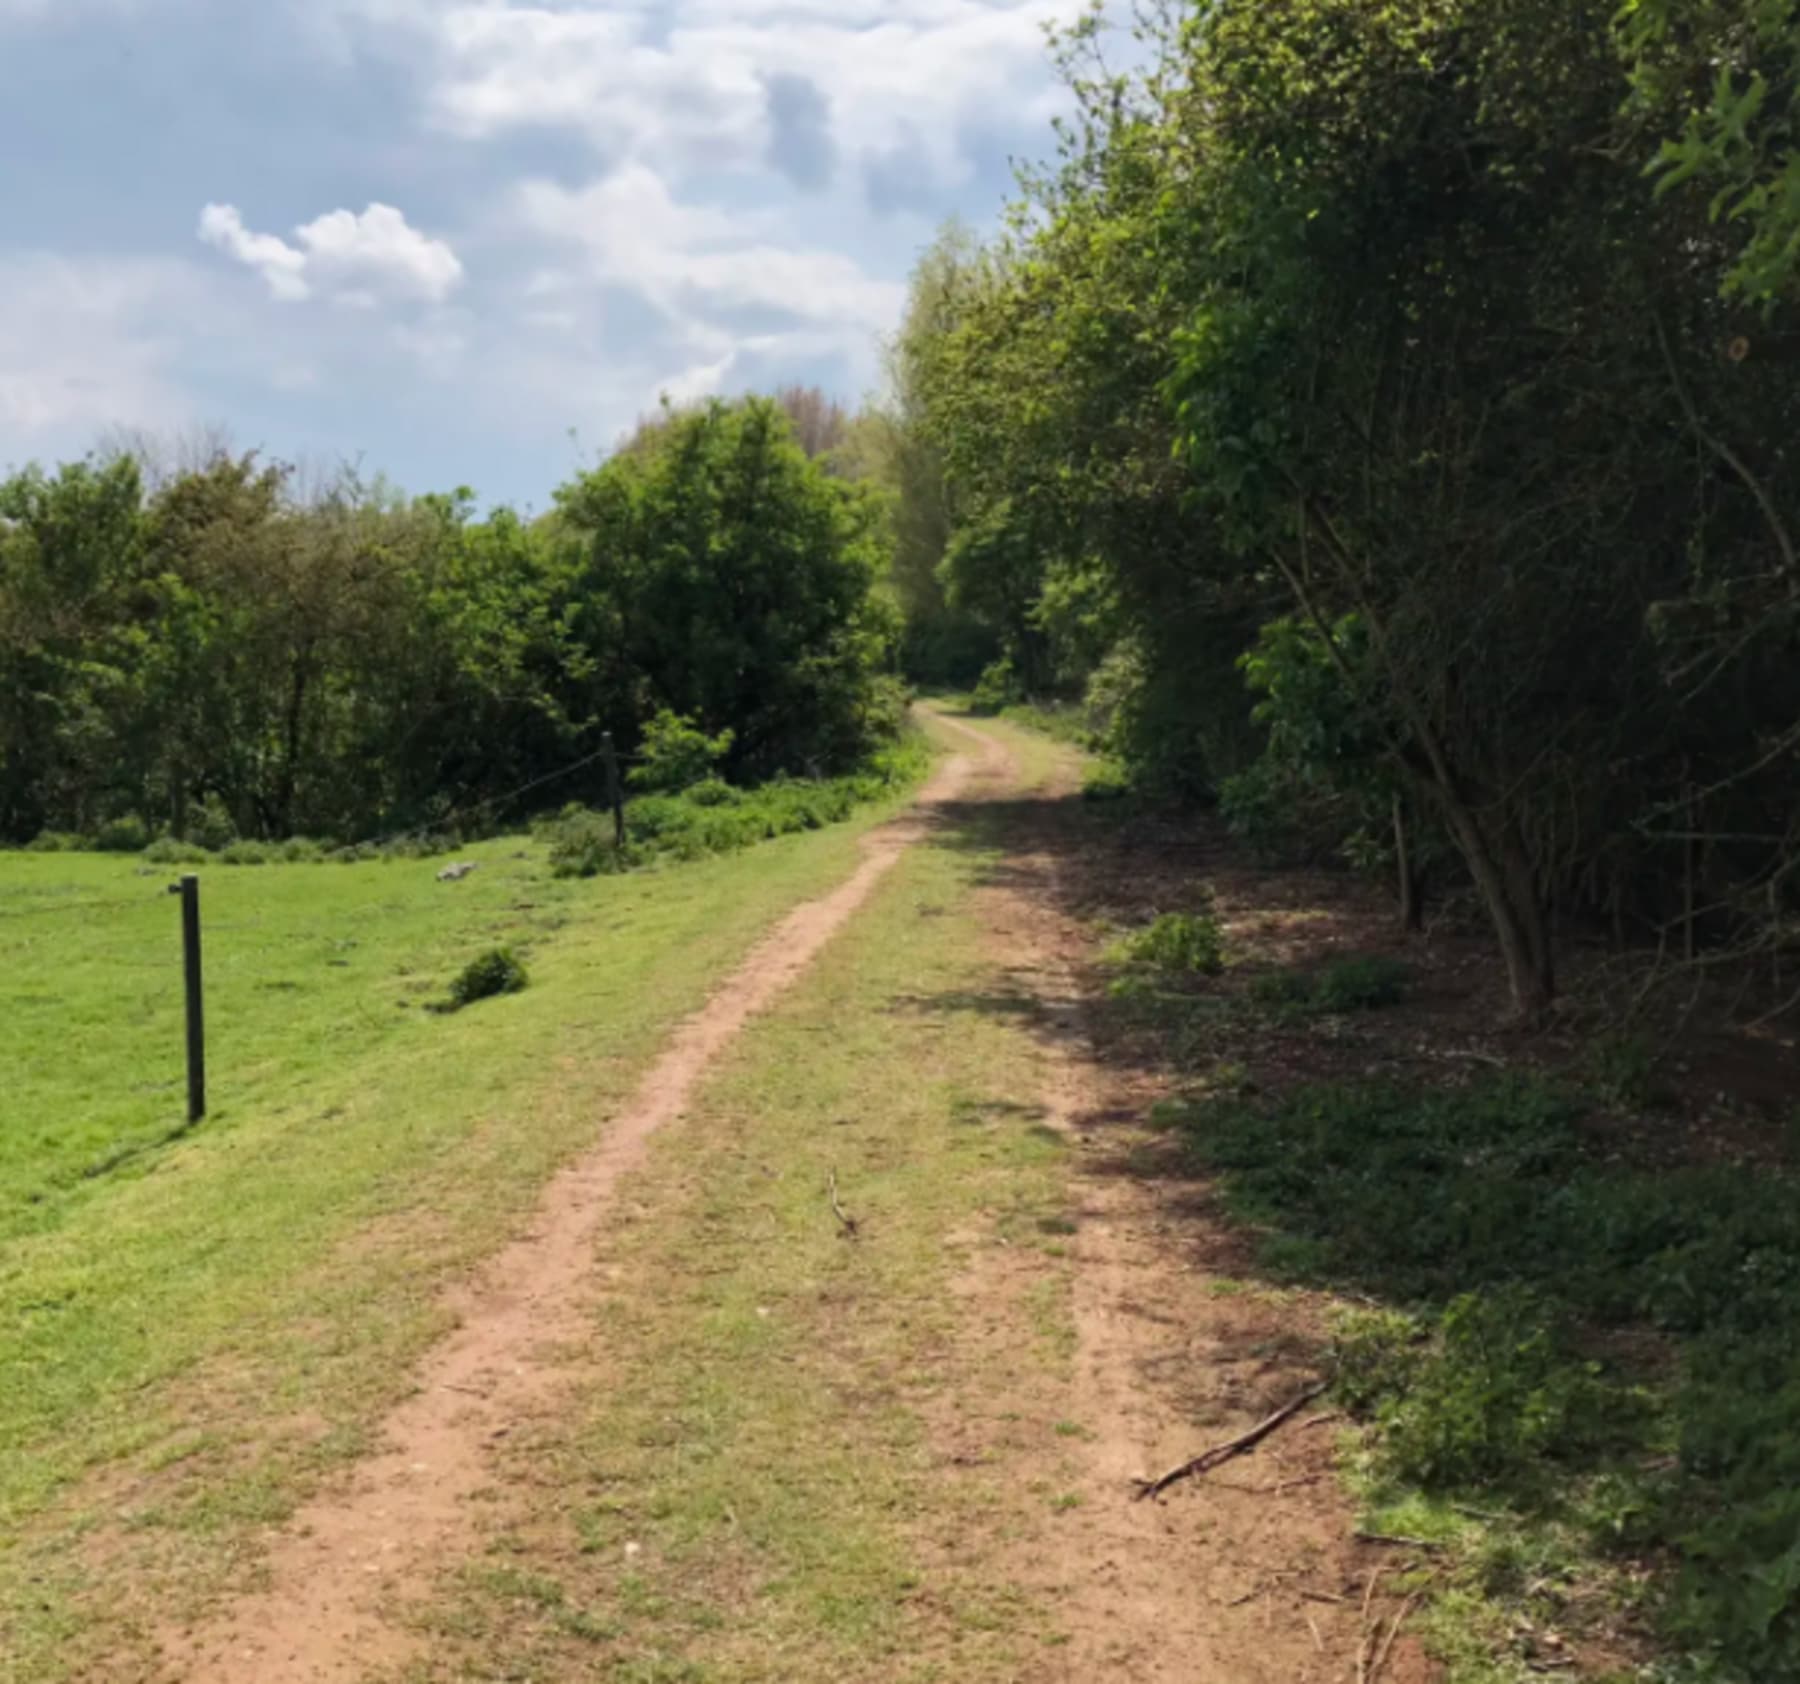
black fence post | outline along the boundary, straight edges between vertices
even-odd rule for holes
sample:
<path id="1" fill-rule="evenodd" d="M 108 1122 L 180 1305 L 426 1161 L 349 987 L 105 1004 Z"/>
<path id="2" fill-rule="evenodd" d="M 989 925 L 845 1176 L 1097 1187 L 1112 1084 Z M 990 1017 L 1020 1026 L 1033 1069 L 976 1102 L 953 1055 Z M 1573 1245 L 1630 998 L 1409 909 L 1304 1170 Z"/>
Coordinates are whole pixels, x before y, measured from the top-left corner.
<path id="1" fill-rule="evenodd" d="M 202 956 L 199 887 L 199 877 L 189 874 L 169 891 L 181 896 L 186 1014 L 186 1034 L 188 1089 L 188 1120 L 190 1124 L 199 1122 L 206 1113 L 205 1049 L 202 978 Z"/>
<path id="2" fill-rule="evenodd" d="M 602 739 L 602 751 L 606 767 L 609 799 L 612 807 L 615 827 L 615 846 L 622 851 L 626 845 L 627 837 L 623 789 L 618 758 L 612 732 L 605 732 Z"/>

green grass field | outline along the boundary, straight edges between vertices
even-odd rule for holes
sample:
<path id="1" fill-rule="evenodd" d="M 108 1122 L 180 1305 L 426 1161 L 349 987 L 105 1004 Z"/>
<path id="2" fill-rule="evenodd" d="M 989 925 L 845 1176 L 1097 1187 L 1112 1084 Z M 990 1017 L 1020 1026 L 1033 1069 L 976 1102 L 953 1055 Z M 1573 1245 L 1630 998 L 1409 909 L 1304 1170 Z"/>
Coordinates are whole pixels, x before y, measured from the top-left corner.
<path id="1" fill-rule="evenodd" d="M 892 801 L 835 828 L 781 838 L 732 856 L 589 882 L 556 881 L 538 844 L 503 838 L 464 851 L 480 868 L 462 884 L 438 884 L 439 860 L 219 869 L 204 872 L 212 1115 L 184 1138 L 178 903 L 165 892 L 173 873 L 127 857 L 0 855 L 0 1068 L 7 1080 L 0 1148 L 0 1578 L 0 1676 L 74 1677 L 97 1620 L 133 1617 L 105 1600 L 123 1554 L 151 1596 L 162 1583 L 199 1596 L 227 1570 L 236 1539 L 285 1514 L 335 1465 L 365 1447 L 368 1426 L 405 1386 L 410 1359 L 447 1325 L 439 1287 L 513 1232 L 552 1170 L 594 1136 L 678 1019 L 695 1008 L 775 917 L 849 873 L 858 836 L 892 809 Z M 533 972 L 530 990 L 447 1016 L 428 1010 L 469 957 L 497 943 L 515 946 Z"/>

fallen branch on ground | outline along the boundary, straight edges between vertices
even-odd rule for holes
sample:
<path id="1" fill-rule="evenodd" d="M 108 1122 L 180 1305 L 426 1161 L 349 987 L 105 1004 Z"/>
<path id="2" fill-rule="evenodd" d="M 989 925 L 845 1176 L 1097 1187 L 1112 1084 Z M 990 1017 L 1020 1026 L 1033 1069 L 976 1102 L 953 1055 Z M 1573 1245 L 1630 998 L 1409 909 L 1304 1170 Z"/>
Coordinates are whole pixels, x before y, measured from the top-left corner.
<path id="1" fill-rule="evenodd" d="M 1389 1657 L 1401 1626 L 1419 1600 L 1419 1594 L 1415 1592 L 1407 1597 L 1393 1618 L 1386 1635 L 1370 1664 L 1367 1674 L 1368 1684 L 1376 1684 Z"/>
<path id="2" fill-rule="evenodd" d="M 1359 1541 L 1379 1545 L 1435 1551 L 1444 1549 L 1448 1546 L 1443 1542 L 1409 1536 L 1384 1534 L 1359 1530 L 1354 1535 Z"/>
<path id="3" fill-rule="evenodd" d="M 1370 1572 L 1366 1582 L 1361 1604 L 1360 1631 L 1355 1664 L 1355 1684 L 1369 1684 L 1368 1660 L 1370 1649 L 1370 1613 L 1376 1588 L 1386 1568 L 1378 1567 Z"/>
<path id="4" fill-rule="evenodd" d="M 1136 1500 L 1158 1496 L 1171 1486 L 1185 1479 L 1199 1475 L 1253 1449 L 1272 1433 L 1327 1390 L 1328 1383 L 1322 1382 L 1308 1389 L 1246 1433 L 1206 1451 L 1153 1480 L 1137 1480 Z"/>
<path id="5" fill-rule="evenodd" d="M 843 1237 L 853 1240 L 859 1238 L 859 1222 L 845 1212 L 839 1200 L 838 1185 L 835 1169 L 830 1171 L 828 1187 L 831 1207 L 834 1214 L 842 1226 Z"/>

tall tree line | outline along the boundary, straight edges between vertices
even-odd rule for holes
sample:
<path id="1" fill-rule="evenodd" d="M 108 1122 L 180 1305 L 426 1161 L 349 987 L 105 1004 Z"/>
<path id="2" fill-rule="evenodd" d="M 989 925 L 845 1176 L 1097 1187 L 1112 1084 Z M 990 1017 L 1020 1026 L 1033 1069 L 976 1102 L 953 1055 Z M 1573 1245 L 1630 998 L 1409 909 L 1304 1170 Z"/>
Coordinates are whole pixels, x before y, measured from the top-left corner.
<path id="1" fill-rule="evenodd" d="M 409 498 L 347 471 L 309 488 L 293 470 L 215 447 L 179 471 L 155 469 L 128 450 L 46 471 L 32 467 L 0 482 L 0 838 L 21 843 L 44 831 L 357 837 L 445 821 L 490 804 L 582 761 L 609 730 L 628 752 L 645 722 L 667 708 L 734 737 L 734 776 L 844 769 L 898 722 L 898 693 L 886 677 L 896 622 L 884 594 L 889 528 L 881 499 L 809 458 L 780 404 L 751 399 L 671 416 L 613 459 L 561 488 L 551 514 L 530 522 L 505 509 L 479 517 L 470 492 Z M 556 802 L 601 793 L 590 770 L 539 797 Z M 833 424 L 827 405 L 807 412 L 821 428 Z"/>
<path id="2" fill-rule="evenodd" d="M 1191 0 L 1139 12 L 1135 72 L 1109 70 L 1114 40 L 1097 12 L 1059 42 L 1077 110 L 1056 160 L 1028 174 L 1003 236 L 979 250 L 955 233 L 922 266 L 903 352 L 918 444 L 943 466 L 940 582 L 1000 640 L 1021 688 L 1091 694 L 1110 718 L 1114 745 L 1140 780 L 1221 799 L 1234 820 L 1274 845 L 1340 848 L 1414 886 L 1424 863 L 1455 870 L 1487 911 L 1520 1009 L 1535 1012 L 1556 992 L 1558 945 L 1585 930 L 1703 964 L 1779 953 L 1800 923 L 1800 501 L 1792 123 L 1800 13 L 1791 0 L 1344 0 Z"/>

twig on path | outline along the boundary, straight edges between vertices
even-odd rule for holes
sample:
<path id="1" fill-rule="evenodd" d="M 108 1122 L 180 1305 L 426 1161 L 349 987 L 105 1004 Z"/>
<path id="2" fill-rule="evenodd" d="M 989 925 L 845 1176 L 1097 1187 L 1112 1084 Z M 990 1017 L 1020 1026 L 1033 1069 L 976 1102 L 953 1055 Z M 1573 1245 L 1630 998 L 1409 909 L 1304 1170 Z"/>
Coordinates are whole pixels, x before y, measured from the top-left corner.
<path id="1" fill-rule="evenodd" d="M 1369 1684 L 1368 1660 L 1370 1644 L 1369 1614 L 1376 1587 L 1386 1568 L 1378 1567 L 1372 1570 L 1365 1585 L 1361 1606 L 1360 1620 L 1361 1628 L 1359 1636 L 1355 1666 L 1356 1684 Z"/>
<path id="2" fill-rule="evenodd" d="M 1137 1481 L 1137 1500 L 1159 1496 L 1171 1486 L 1187 1478 L 1197 1476 L 1255 1448 L 1258 1444 L 1327 1390 L 1328 1383 L 1322 1382 L 1308 1389 L 1246 1433 L 1206 1451 L 1155 1479 Z"/>
<path id="3" fill-rule="evenodd" d="M 1321 1655 L 1326 1654 L 1326 1647 L 1324 1641 L 1317 1625 L 1309 1613 L 1303 1616 L 1311 1634 L 1317 1650 Z"/>
<path id="4" fill-rule="evenodd" d="M 1322 1425 L 1328 1424 L 1344 1418 L 1343 1411 L 1326 1411 L 1310 1418 L 1298 1426 L 1297 1431 L 1307 1431 Z"/>
<path id="5" fill-rule="evenodd" d="M 837 1176 L 834 1168 L 830 1171 L 828 1187 L 831 1207 L 834 1214 L 841 1225 L 843 1237 L 852 1240 L 859 1238 L 859 1224 L 857 1220 L 846 1213 L 839 1199 Z"/>
<path id="6" fill-rule="evenodd" d="M 1414 1592 L 1405 1599 L 1388 1628 L 1385 1639 L 1381 1643 L 1368 1669 L 1367 1678 L 1368 1684 L 1376 1684 L 1388 1659 L 1401 1626 L 1419 1599 L 1419 1592 Z"/>

